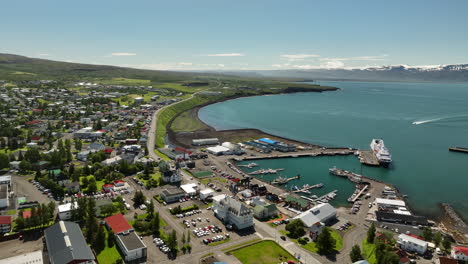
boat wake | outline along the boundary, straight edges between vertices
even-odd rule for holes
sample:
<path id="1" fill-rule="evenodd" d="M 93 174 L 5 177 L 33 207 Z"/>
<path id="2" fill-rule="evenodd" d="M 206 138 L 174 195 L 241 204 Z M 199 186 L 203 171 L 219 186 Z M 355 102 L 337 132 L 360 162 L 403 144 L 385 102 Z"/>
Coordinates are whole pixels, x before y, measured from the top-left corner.
<path id="1" fill-rule="evenodd" d="M 457 116 L 442 117 L 430 119 L 424 120 L 420 120 L 412 122 L 413 125 L 418 125 L 435 122 L 441 121 L 450 122 L 463 121 L 467 121 L 466 119 L 468 116 L 468 115 L 455 115 Z M 464 120 L 459 119 L 461 118 L 464 118 Z"/>

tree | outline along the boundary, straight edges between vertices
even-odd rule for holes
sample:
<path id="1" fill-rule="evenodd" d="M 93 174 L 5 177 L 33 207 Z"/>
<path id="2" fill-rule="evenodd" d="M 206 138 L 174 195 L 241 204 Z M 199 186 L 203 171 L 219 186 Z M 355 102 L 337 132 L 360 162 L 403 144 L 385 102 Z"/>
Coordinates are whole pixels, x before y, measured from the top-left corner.
<path id="1" fill-rule="evenodd" d="M 39 151 L 38 148 L 34 147 L 30 149 L 25 153 L 25 154 L 24 158 L 28 161 L 32 163 L 33 163 L 37 162 L 41 160 L 41 156 Z"/>
<path id="2" fill-rule="evenodd" d="M 433 236 L 434 236 L 432 231 L 431 228 L 427 227 L 426 226 L 423 230 L 423 232 L 421 236 L 423 239 L 423 240 L 427 241 L 431 241 L 433 240 Z"/>
<path id="3" fill-rule="evenodd" d="M 153 233 L 156 237 L 159 237 L 160 233 L 160 217 L 158 212 L 157 211 L 154 215 L 154 216 L 151 221 L 151 229 Z"/>
<path id="4" fill-rule="evenodd" d="M 318 237 L 316 242 L 318 250 L 318 253 L 322 255 L 328 255 L 334 252 L 335 250 L 336 242 L 334 238 L 331 235 L 330 229 L 328 227 L 324 227 L 322 231 Z"/>
<path id="5" fill-rule="evenodd" d="M 32 166 L 31 163 L 25 160 L 22 160 L 19 165 L 20 170 L 23 171 L 28 171 L 32 170 Z"/>
<path id="6" fill-rule="evenodd" d="M 90 244 L 94 244 L 95 239 L 99 224 L 96 218 L 96 203 L 94 199 L 86 199 L 88 200 L 86 208 L 86 237 L 88 241 Z"/>
<path id="7" fill-rule="evenodd" d="M 286 225 L 285 229 L 289 232 L 288 236 L 292 238 L 297 238 L 302 236 L 305 234 L 304 225 L 302 221 L 298 219 L 294 219 L 296 220 L 291 221 Z"/>
<path id="8" fill-rule="evenodd" d="M 93 193 L 97 191 L 97 187 L 95 178 L 93 177 L 92 176 L 90 180 L 89 180 L 87 192 L 89 193 Z"/>
<path id="9" fill-rule="evenodd" d="M 105 247 L 105 242 L 106 236 L 103 225 L 99 225 L 97 231 L 97 233 L 94 240 L 93 246 L 97 253 L 101 252 Z"/>
<path id="10" fill-rule="evenodd" d="M 381 259 L 378 259 L 378 264 L 399 264 L 400 262 L 400 258 L 396 253 L 389 251 L 385 251 Z"/>
<path id="11" fill-rule="evenodd" d="M 351 250 L 350 255 L 351 260 L 353 263 L 360 260 L 364 260 L 363 259 L 360 247 L 358 245 L 354 245 Z"/>
<path id="12" fill-rule="evenodd" d="M 176 232 L 174 229 L 170 234 L 168 238 L 167 247 L 168 245 L 168 247 L 172 253 L 176 253 L 177 251 L 177 239 Z"/>
<path id="13" fill-rule="evenodd" d="M 114 234 L 112 230 L 110 230 L 109 232 L 108 230 L 107 242 L 107 246 L 110 248 L 114 246 Z"/>
<path id="14" fill-rule="evenodd" d="M 185 236 L 185 232 L 184 234 L 183 232 L 181 241 L 184 246 L 186 242 Z"/>
<path id="15" fill-rule="evenodd" d="M 153 217 L 154 213 L 154 205 L 153 200 L 150 200 L 150 202 L 147 207 L 148 220 L 149 219 L 151 219 Z"/>
<path id="16" fill-rule="evenodd" d="M 188 229 L 187 234 L 187 243 L 190 244 L 191 238 L 190 232 Z"/>
<path id="17" fill-rule="evenodd" d="M 134 203 L 136 207 L 140 206 L 140 205 L 145 203 L 146 198 L 141 191 L 136 191 L 134 197 L 133 196 Z"/>
<path id="18" fill-rule="evenodd" d="M 440 232 L 437 232 L 434 234 L 433 241 L 436 247 L 438 247 L 440 244 L 442 240 L 442 237 Z"/>
<path id="19" fill-rule="evenodd" d="M 375 238 L 375 234 L 376 230 L 374 222 L 372 222 L 372 223 L 368 230 L 367 235 L 367 242 L 370 243 L 374 243 Z"/>
<path id="20" fill-rule="evenodd" d="M 0 154 L 0 169 L 3 169 L 7 168 L 7 169 L 9 168 L 9 164 L 10 160 L 8 155 L 1 153 Z"/>
<path id="21" fill-rule="evenodd" d="M 442 241 L 442 245 L 444 249 L 446 252 L 450 252 L 451 248 L 451 246 L 452 242 L 450 237 L 448 236 L 444 236 L 443 240 Z"/>

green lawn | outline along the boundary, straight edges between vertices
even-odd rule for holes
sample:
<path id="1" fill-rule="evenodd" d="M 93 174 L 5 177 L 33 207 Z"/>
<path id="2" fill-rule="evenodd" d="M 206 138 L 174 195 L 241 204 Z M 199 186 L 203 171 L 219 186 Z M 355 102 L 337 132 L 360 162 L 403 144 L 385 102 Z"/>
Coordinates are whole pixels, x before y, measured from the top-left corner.
<path id="1" fill-rule="evenodd" d="M 336 241 L 335 250 L 338 251 L 343 247 L 343 242 L 342 238 L 338 232 L 332 229 L 330 229 L 330 232 L 332 236 L 335 240 Z M 316 253 L 319 251 L 315 242 L 311 242 L 305 245 L 301 245 L 303 248 L 311 252 Z M 296 239 L 293 240 L 297 243 L 298 243 Z"/>
<path id="2" fill-rule="evenodd" d="M 283 248 L 273 241 L 263 241 L 229 252 L 233 255 L 238 259 L 244 264 L 276 264 L 285 261 L 291 260 L 296 262 L 296 259 Z"/>
<path id="3" fill-rule="evenodd" d="M 107 242 L 108 231 L 105 228 L 106 237 L 105 244 L 105 248 L 97 255 L 97 259 L 99 263 L 114 263 L 121 258 L 120 254 L 117 248 L 117 246 L 114 242 L 114 246 L 109 248 Z"/>
<path id="4" fill-rule="evenodd" d="M 102 190 L 102 186 L 105 184 L 103 180 L 98 180 L 100 181 L 96 181 L 96 185 L 97 189 L 98 192 Z M 82 183 L 82 179 L 87 176 L 84 176 L 80 177 L 80 186 L 84 185 Z M 92 175 L 89 176 L 88 177 L 87 175 L 88 183 L 91 178 L 94 178 L 94 176 Z M 82 188 L 82 192 L 86 192 L 87 190 L 87 188 Z"/>
<path id="5" fill-rule="evenodd" d="M 200 130 L 206 127 L 205 126 L 205 125 L 198 120 L 198 119 L 194 117 L 192 111 L 190 110 L 184 112 L 178 116 L 177 117 L 173 122 L 171 126 L 171 129 L 175 132 L 190 132 Z"/>
<path id="6" fill-rule="evenodd" d="M 213 172 L 211 171 L 200 171 L 193 174 L 193 176 L 197 178 L 201 178 L 206 177 L 213 175 Z"/>
<path id="7" fill-rule="evenodd" d="M 117 77 L 117 78 L 106 79 L 98 81 L 102 84 L 106 84 L 121 85 L 145 85 L 145 86 L 150 84 L 150 80 L 140 79 L 134 79 Z"/>
<path id="8" fill-rule="evenodd" d="M 375 254 L 375 244 L 370 243 L 369 244 L 365 238 L 362 244 L 362 254 L 365 259 L 371 264 L 373 264 L 377 263 L 377 260 Z"/>

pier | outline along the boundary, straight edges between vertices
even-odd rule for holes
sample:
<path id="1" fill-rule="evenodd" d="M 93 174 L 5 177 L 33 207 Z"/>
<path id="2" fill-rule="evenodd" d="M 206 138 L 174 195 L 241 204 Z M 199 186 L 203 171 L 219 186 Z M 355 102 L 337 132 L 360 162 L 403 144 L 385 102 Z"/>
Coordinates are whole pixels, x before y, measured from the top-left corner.
<path id="1" fill-rule="evenodd" d="M 363 164 L 371 166 L 379 166 L 380 164 L 377 158 L 373 152 L 371 151 L 369 151 L 359 150 L 359 159 L 362 165 Z"/>
<path id="2" fill-rule="evenodd" d="M 348 200 L 348 201 L 353 203 L 368 189 L 369 185 L 364 185 L 364 186 L 357 194 L 353 194 Z"/>
<path id="3" fill-rule="evenodd" d="M 349 180 L 356 183 L 361 183 L 362 181 L 363 176 L 359 174 L 355 173 L 345 170 L 339 169 L 335 167 L 334 168 L 330 168 L 329 171 L 332 175 L 334 175 L 347 178 Z"/>
<path id="4" fill-rule="evenodd" d="M 309 189 L 318 188 L 322 187 L 323 185 L 323 183 L 318 183 L 320 184 L 317 184 L 309 186 L 306 187 L 298 190 L 295 190 L 292 192 L 296 193 L 308 191 Z"/>
<path id="5" fill-rule="evenodd" d="M 316 204 L 320 201 L 325 200 L 323 199 L 329 200 L 333 199 L 336 194 L 338 191 L 339 190 L 334 190 L 322 196 L 315 199 L 305 196 L 300 196 L 300 197 Z M 334 193 L 334 197 L 333 195 Z"/>
<path id="6" fill-rule="evenodd" d="M 354 154 L 355 150 L 347 148 L 345 149 L 322 149 L 318 151 L 300 152 L 293 152 L 284 154 L 268 155 L 252 156 L 239 158 L 235 160 L 241 161 L 250 160 L 268 159 L 285 158 L 310 157 L 323 156 L 348 155 L 353 154 Z"/>
<path id="7" fill-rule="evenodd" d="M 272 181 L 272 184 L 277 184 L 282 185 L 280 184 L 285 184 L 290 181 L 297 179 L 298 179 L 302 176 L 298 175 L 290 178 L 285 178 L 281 177 L 281 176 L 277 178 Z"/>
<path id="8" fill-rule="evenodd" d="M 279 171 L 283 171 L 284 169 L 285 168 L 274 169 L 268 168 L 270 169 L 262 169 L 249 173 L 249 175 L 256 175 L 271 174 L 275 174 Z"/>
<path id="9" fill-rule="evenodd" d="M 458 152 L 468 153 L 468 148 L 460 147 L 451 147 L 450 146 L 449 151 Z"/>

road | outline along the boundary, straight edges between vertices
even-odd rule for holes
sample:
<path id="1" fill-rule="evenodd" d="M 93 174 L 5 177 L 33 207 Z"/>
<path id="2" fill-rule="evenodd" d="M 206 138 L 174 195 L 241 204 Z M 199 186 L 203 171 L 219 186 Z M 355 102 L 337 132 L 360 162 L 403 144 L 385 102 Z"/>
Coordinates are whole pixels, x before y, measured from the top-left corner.
<path id="1" fill-rule="evenodd" d="M 290 253 L 295 256 L 300 256 L 301 262 L 309 264 L 320 264 L 321 262 L 314 258 L 310 253 L 291 241 L 283 241 L 279 239 L 281 235 L 277 230 L 269 226 L 268 224 L 255 220 L 256 230 L 257 230 L 256 235 L 263 239 L 267 239 L 276 240 L 281 245 Z M 178 257 L 175 263 L 198 263 L 200 257 L 208 253 L 212 253 L 220 259 L 226 258 L 230 259 L 229 263 L 234 263 L 236 260 L 224 254 L 220 250 L 229 246 L 229 244 L 234 244 L 232 240 L 232 242 L 216 246 L 210 247 L 202 251 L 196 251 L 194 247 L 195 253 Z M 157 123 L 157 116 L 159 112 L 172 104 L 159 109 L 154 112 L 148 136 L 147 147 L 150 157 L 156 161 L 160 159 L 155 152 L 156 129 Z M 160 213 L 161 217 L 175 229 L 178 233 L 182 233 L 184 230 L 181 226 L 174 222 L 173 217 L 157 203 L 155 203 L 155 207 Z M 237 244 L 253 239 L 250 235 L 249 237 L 235 241 L 235 244 Z M 183 172 L 181 173 L 186 180 L 190 181 L 190 176 Z M 189 97 L 177 103 L 181 103 L 194 97 L 198 92 Z M 153 197 L 146 190 L 142 190 L 146 196 Z M 174 263 L 174 261 L 168 261 L 159 262 L 162 263 Z"/>

